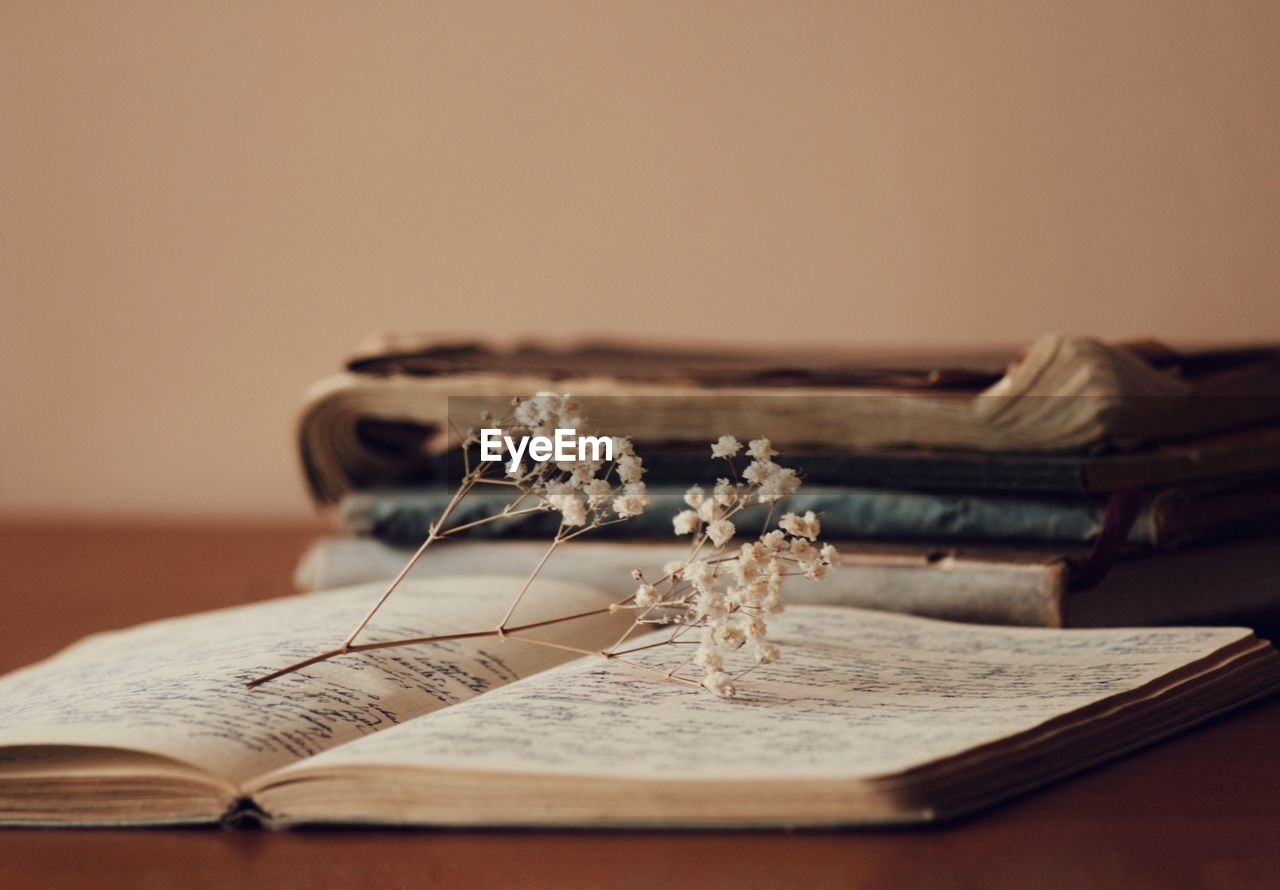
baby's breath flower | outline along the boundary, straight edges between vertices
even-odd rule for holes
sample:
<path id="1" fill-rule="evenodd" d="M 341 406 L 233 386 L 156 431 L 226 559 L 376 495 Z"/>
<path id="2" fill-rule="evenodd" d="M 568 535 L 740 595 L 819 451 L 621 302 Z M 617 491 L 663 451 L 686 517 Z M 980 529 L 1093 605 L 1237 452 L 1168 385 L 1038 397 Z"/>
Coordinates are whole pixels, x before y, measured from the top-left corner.
<path id="1" fill-rule="evenodd" d="M 799 561 L 803 563 L 819 558 L 817 553 L 811 544 L 807 539 L 799 538 L 791 540 L 789 549 L 792 556 Z"/>
<path id="2" fill-rule="evenodd" d="M 765 460 L 753 460 L 743 472 L 743 479 L 751 485 L 760 486 L 780 470 L 779 466 L 771 461 Z"/>
<path id="3" fill-rule="evenodd" d="M 772 643 L 764 642 L 757 643 L 755 649 L 757 658 L 760 663 L 767 664 L 776 662 L 781 659 L 781 654 L 778 646 Z"/>
<path id="4" fill-rule="evenodd" d="M 767 581 L 758 580 L 747 584 L 740 589 L 740 599 L 743 605 L 755 607 L 762 606 L 771 591 Z"/>
<path id="5" fill-rule="evenodd" d="M 740 557 L 730 562 L 730 567 L 737 581 L 743 584 L 750 584 L 759 578 L 761 574 L 761 567 L 758 562 Z"/>
<path id="6" fill-rule="evenodd" d="M 717 505 L 714 500 L 704 500 L 697 509 L 696 514 L 700 521 L 708 523 L 715 521 L 718 513 Z"/>
<path id="7" fill-rule="evenodd" d="M 727 543 L 733 536 L 736 530 L 734 524 L 727 519 L 722 518 L 711 523 L 707 528 L 707 535 L 716 547 L 720 547 Z"/>
<path id="8" fill-rule="evenodd" d="M 560 492 L 546 495 L 547 500 L 551 507 L 561 513 L 563 524 L 568 527 L 573 527 L 585 525 L 587 521 L 587 512 L 585 499 L 573 493 Z"/>
<path id="9" fill-rule="evenodd" d="M 732 681 L 727 674 L 722 671 L 712 671 L 707 673 L 702 682 L 703 686 L 718 696 L 729 699 L 735 695 L 736 690 Z"/>
<path id="10" fill-rule="evenodd" d="M 727 613 L 728 605 L 725 595 L 720 592 L 712 590 L 699 593 L 696 602 L 697 613 L 701 617 L 716 619 L 724 617 Z"/>
<path id="11" fill-rule="evenodd" d="M 684 575 L 699 591 L 709 590 L 715 579 L 715 569 L 704 560 L 694 560 L 685 566 Z"/>
<path id="12" fill-rule="evenodd" d="M 699 521 L 698 513 L 693 510 L 684 510 L 677 514 L 673 519 L 674 533 L 677 535 L 684 535 L 693 533 L 697 528 Z"/>
<path id="13" fill-rule="evenodd" d="M 692 486 L 684 493 L 685 508 L 672 519 L 676 535 L 695 535 L 690 561 L 664 567 L 664 594 L 644 583 L 635 595 L 636 606 L 661 603 L 662 616 L 642 620 L 700 628 L 702 636 L 691 662 L 703 672 L 702 685 L 718 695 L 729 697 L 736 693 L 727 661 L 753 657 L 758 665 L 778 661 L 780 649 L 768 640 L 768 616 L 784 611 L 781 590 L 788 575 L 820 580 L 840 559 L 833 546 L 819 542 L 820 522 L 814 511 L 784 514 L 777 527 L 741 544 L 733 551 L 723 552 L 738 532 L 733 518 L 753 503 L 772 503 L 796 491 L 802 482 L 795 470 L 775 463 L 777 452 L 767 438 L 756 438 L 746 447 L 750 462 L 739 481 L 720 478 L 709 495 L 701 486 Z M 712 457 L 731 460 L 744 448 L 736 438 L 725 435 L 711 445 Z M 618 466 L 620 478 L 638 480 L 638 473 L 623 459 Z M 697 559 L 699 552 L 708 541 L 721 553 Z"/>
<path id="14" fill-rule="evenodd" d="M 629 484 L 639 483 L 644 472 L 641 459 L 633 454 L 622 454 L 616 458 L 618 478 L 624 483 Z"/>
<path id="15" fill-rule="evenodd" d="M 557 465 L 560 470 L 570 473 L 569 484 L 575 488 L 584 489 L 594 480 L 597 468 L 586 462 L 563 462 Z"/>
<path id="16" fill-rule="evenodd" d="M 636 482 L 624 485 L 623 494 L 613 500 L 612 506 L 615 513 L 621 518 L 628 518 L 642 514 L 649 502 L 649 498 L 646 492 L 645 484 L 641 482 Z"/>
<path id="17" fill-rule="evenodd" d="M 606 478 L 595 478 L 585 484 L 582 489 L 588 500 L 588 505 L 591 510 L 597 510 L 605 504 L 613 493 L 613 489 Z"/>
<path id="18" fill-rule="evenodd" d="M 782 498 L 794 493 L 800 486 L 801 482 L 795 471 L 790 468 L 780 468 L 778 472 L 771 475 L 759 488 L 758 499 L 760 503 L 773 503 Z"/>
<path id="19" fill-rule="evenodd" d="M 748 638 L 745 629 L 737 623 L 729 623 L 725 622 L 715 627 L 713 631 L 713 639 L 720 648 L 734 650 L 741 648 L 746 642 Z"/>
<path id="20" fill-rule="evenodd" d="M 642 608 L 649 608 L 654 606 L 661 602 L 661 597 L 658 591 L 654 586 L 647 584 L 641 584 L 636 590 L 634 595 L 636 605 Z"/>
<path id="21" fill-rule="evenodd" d="M 699 646 L 694 657 L 694 662 L 701 667 L 709 671 L 722 671 L 724 667 L 724 659 L 722 654 L 712 646 L 703 644 Z"/>
<path id="22" fill-rule="evenodd" d="M 514 414 L 514 417 L 517 423 L 524 426 L 532 427 L 540 423 L 540 415 L 539 404 L 536 398 L 524 400 L 517 403 Z"/>
<path id="23" fill-rule="evenodd" d="M 719 438 L 717 442 L 711 445 L 711 453 L 713 458 L 717 458 L 732 459 L 742 448 L 741 444 L 734 436 L 724 435 Z"/>
<path id="24" fill-rule="evenodd" d="M 785 513 L 779 522 L 780 528 L 793 536 L 806 538 L 811 541 L 816 540 L 820 532 L 820 523 L 814 511 L 807 511 L 802 517 L 792 513 Z"/>

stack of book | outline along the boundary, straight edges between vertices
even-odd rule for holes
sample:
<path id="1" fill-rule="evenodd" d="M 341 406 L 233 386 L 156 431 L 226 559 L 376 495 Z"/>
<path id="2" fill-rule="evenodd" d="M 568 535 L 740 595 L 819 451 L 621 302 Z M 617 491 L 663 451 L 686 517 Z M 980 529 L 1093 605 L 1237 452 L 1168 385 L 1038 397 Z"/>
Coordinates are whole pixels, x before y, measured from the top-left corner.
<path id="1" fill-rule="evenodd" d="M 809 602 L 867 607 L 973 622 L 1061 627 L 1214 623 L 1275 624 L 1280 609 L 1280 346 L 1178 352 L 1149 341 L 1114 344 L 1050 334 L 1017 353 L 859 357 L 810 351 L 782 354 L 657 350 L 610 343 L 561 350 L 383 338 L 312 390 L 300 418 L 297 443 L 314 500 L 334 508 L 340 532 L 317 541 L 297 567 L 298 586 L 315 589 L 390 578 L 401 569 L 447 501 L 460 466 L 453 430 L 474 426 L 482 410 L 501 416 L 511 398 L 549 389 L 577 396 L 595 432 L 631 436 L 646 464 L 653 505 L 642 517 L 585 536 L 548 565 L 546 575 L 625 593 L 634 567 L 658 567 L 686 551 L 670 525 L 689 484 L 712 484 L 725 467 L 712 462 L 706 444 L 724 434 L 771 438 L 783 465 L 797 468 L 806 482 L 784 507 L 821 515 L 824 539 L 839 543 L 845 565 L 822 583 L 795 588 Z M 557 524 L 555 514 L 533 514 L 478 527 L 469 536 L 437 549 L 415 569 L 415 577 L 529 569 Z M 454 516 L 458 522 L 496 512 L 505 499 L 473 493 Z"/>

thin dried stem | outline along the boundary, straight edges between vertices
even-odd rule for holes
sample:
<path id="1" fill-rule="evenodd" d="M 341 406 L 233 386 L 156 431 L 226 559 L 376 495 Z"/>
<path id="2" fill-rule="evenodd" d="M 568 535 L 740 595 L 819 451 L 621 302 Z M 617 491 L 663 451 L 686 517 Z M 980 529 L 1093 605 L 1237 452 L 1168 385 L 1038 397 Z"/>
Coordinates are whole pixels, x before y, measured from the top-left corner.
<path id="1" fill-rule="evenodd" d="M 600 654 L 598 650 L 593 650 L 585 649 L 542 639 L 534 638 L 508 631 L 505 635 L 505 639 L 512 639 L 517 641 L 571 652 L 583 655 L 593 655 Z"/>
<path id="2" fill-rule="evenodd" d="M 253 689 L 263 684 L 319 663 L 347 654 L 355 654 L 383 649 L 466 639 L 503 636 L 523 642 L 549 644 L 543 641 L 516 635 L 522 632 L 602 614 L 609 613 L 609 608 L 605 607 L 530 623 L 510 628 L 501 635 L 497 629 L 406 638 L 362 644 L 355 644 L 326 651 L 292 664 L 245 684 L 247 689 Z M 575 650 L 587 654 L 596 654 L 588 650 Z"/>
<path id="3" fill-rule="evenodd" d="M 480 518 L 451 528 L 436 535 L 437 539 L 446 539 L 456 534 L 484 524 L 534 513 L 545 512 L 543 507 L 539 506 L 517 510 L 508 510 L 489 516 Z"/>
<path id="4" fill-rule="evenodd" d="M 510 618 L 537 576 L 551 556 L 562 542 L 560 531 L 553 540 L 525 581 L 501 620 L 496 631 L 501 636 L 507 631 L 506 625 Z"/>
<path id="5" fill-rule="evenodd" d="M 648 644 L 635 646 L 624 650 L 611 649 L 606 651 L 606 654 L 612 656 L 619 656 L 669 645 L 673 644 L 671 640 L 662 640 Z"/>
<path id="6" fill-rule="evenodd" d="M 606 654 L 606 656 L 617 663 L 623 664 L 635 670 L 679 683 L 697 688 L 702 685 L 698 682 L 685 678 L 673 676 L 661 670 L 656 669 L 616 656 L 610 656 Z"/>
<path id="7" fill-rule="evenodd" d="M 439 539 L 437 531 L 447 520 L 449 516 L 469 491 L 473 483 L 470 479 L 464 479 L 444 509 L 439 520 L 431 525 L 431 529 L 426 539 L 406 564 L 390 583 L 378 599 L 339 647 L 343 651 L 348 651 L 355 639 L 359 635 L 385 603 L 390 596 L 426 552 L 432 543 Z"/>

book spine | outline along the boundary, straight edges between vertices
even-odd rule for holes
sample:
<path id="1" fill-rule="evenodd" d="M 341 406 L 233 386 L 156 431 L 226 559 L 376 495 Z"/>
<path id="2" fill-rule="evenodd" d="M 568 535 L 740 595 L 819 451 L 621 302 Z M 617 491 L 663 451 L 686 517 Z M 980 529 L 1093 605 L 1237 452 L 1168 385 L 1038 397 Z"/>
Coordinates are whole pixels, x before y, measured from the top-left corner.
<path id="1" fill-rule="evenodd" d="M 1093 498 L 1017 497 L 808 486 L 784 501 L 786 511 L 801 513 L 811 510 L 820 516 L 825 536 L 847 540 L 1018 541 L 1087 545 L 1097 538 L 1105 524 L 1106 500 Z M 355 493 L 347 496 L 339 509 L 343 530 L 402 546 L 420 544 L 449 501 L 449 494 L 442 489 L 406 489 Z M 614 539 L 664 539 L 672 534 L 672 518 L 687 507 L 682 498 L 684 488 L 651 487 L 651 504 L 645 513 L 621 525 L 602 528 L 592 537 Z M 477 526 L 466 533 L 469 537 L 490 539 L 551 537 L 559 524 L 554 513 L 534 513 Z M 503 494 L 473 493 L 453 512 L 452 523 L 459 526 L 498 513 L 509 499 Z M 1153 527 L 1150 522 L 1137 522 L 1129 538 L 1130 545 L 1150 546 Z M 766 510 L 761 506 L 743 514 L 740 524 L 746 527 L 765 520 Z"/>
<path id="2" fill-rule="evenodd" d="M 842 545 L 843 565 L 821 582 L 792 585 L 786 591 L 787 602 L 864 607 L 968 622 L 1053 627 L 1063 626 L 1066 570 L 1062 561 L 1022 562 L 972 558 L 951 551 L 907 550 L 886 551 L 856 544 Z M 414 552 L 369 538 L 335 536 L 317 541 L 303 556 L 295 573 L 295 583 L 303 590 L 330 588 L 391 579 Z M 687 556 L 687 545 L 643 543 L 583 543 L 574 544 L 571 558 L 551 560 L 543 571 L 547 577 L 587 584 L 622 598 L 634 591 L 631 569 L 650 569 Z M 415 578 L 527 572 L 544 547 L 539 541 L 459 541 L 435 551 L 415 567 Z"/>

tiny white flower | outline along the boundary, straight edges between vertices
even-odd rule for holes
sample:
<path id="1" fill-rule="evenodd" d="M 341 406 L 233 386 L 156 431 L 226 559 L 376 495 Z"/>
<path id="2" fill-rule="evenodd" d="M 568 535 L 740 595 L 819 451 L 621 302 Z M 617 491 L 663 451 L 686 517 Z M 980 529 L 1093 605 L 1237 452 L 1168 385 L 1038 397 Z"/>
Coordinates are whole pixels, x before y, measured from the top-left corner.
<path id="1" fill-rule="evenodd" d="M 722 671 L 724 666 L 724 661 L 722 653 L 710 646 L 702 643 L 696 652 L 694 660 L 697 665 L 708 671 Z"/>
<path id="2" fill-rule="evenodd" d="M 587 496 L 590 509 L 596 509 L 602 506 L 609 499 L 613 490 L 607 480 L 598 478 L 590 480 L 583 488 L 583 492 Z"/>
<path id="3" fill-rule="evenodd" d="M 709 590 L 715 579 L 715 568 L 704 560 L 696 560 L 685 565 L 684 577 L 690 581 L 698 590 L 703 591 Z"/>
<path id="4" fill-rule="evenodd" d="M 733 523 L 726 519 L 719 519 L 709 525 L 707 529 L 707 535 L 716 547 L 721 547 L 731 539 L 735 533 L 736 529 Z"/>
<path id="5" fill-rule="evenodd" d="M 568 482 L 572 487 L 583 489 L 594 479 L 595 469 L 588 464 L 575 462 L 565 462 L 557 465 L 558 469 L 571 473 Z"/>
<path id="6" fill-rule="evenodd" d="M 677 514 L 673 519 L 674 533 L 677 535 L 684 535 L 693 533 L 697 528 L 699 520 L 698 514 L 693 510 L 684 510 Z"/>
<path id="7" fill-rule="evenodd" d="M 734 697 L 736 690 L 728 675 L 722 671 L 712 671 L 707 673 L 702 682 L 703 686 L 718 696 L 726 698 Z"/>
<path id="8" fill-rule="evenodd" d="M 758 497 L 759 503 L 773 503 L 781 498 L 794 493 L 800 487 L 801 481 L 794 470 L 790 468 L 780 468 L 761 484 Z"/>
<path id="9" fill-rule="evenodd" d="M 649 608 L 654 606 L 661 602 L 661 597 L 658 591 L 654 586 L 647 584 L 641 584 L 636 590 L 634 595 L 636 605 L 642 608 Z"/>
<path id="10" fill-rule="evenodd" d="M 683 497 L 684 502 L 691 508 L 697 508 L 705 501 L 705 492 L 700 486 L 694 485 L 687 490 Z"/>
<path id="11" fill-rule="evenodd" d="M 759 438 L 750 441 L 747 451 L 748 455 L 757 460 L 766 461 L 777 455 L 779 453 L 771 447 L 771 441 L 767 438 Z"/>
<path id="12" fill-rule="evenodd" d="M 712 458 L 717 458 L 732 459 L 742 448 L 741 443 L 734 437 L 728 435 L 724 435 L 719 438 L 717 442 L 711 445 Z"/>
<path id="13" fill-rule="evenodd" d="M 741 603 L 748 606 L 762 606 L 769 594 L 771 589 L 768 583 L 764 581 L 755 581 L 742 587 L 739 596 Z"/>
<path id="14" fill-rule="evenodd" d="M 758 661 L 763 664 L 775 663 L 781 659 L 781 654 L 778 646 L 771 643 L 763 642 L 756 645 L 756 653 Z"/>
<path id="15" fill-rule="evenodd" d="M 533 399 L 526 399 L 519 402 L 515 409 L 514 415 L 516 422 L 524 426 L 532 427 L 537 425 L 540 421 L 539 406 L 537 402 Z"/>
<path id="16" fill-rule="evenodd" d="M 713 500 L 704 500 L 702 504 L 697 508 L 696 515 L 703 522 L 709 523 L 714 521 L 717 517 L 717 503 Z"/>
<path id="17" fill-rule="evenodd" d="M 742 647 L 748 639 L 746 631 L 736 623 L 734 624 L 722 624 L 714 629 L 713 638 L 718 646 L 725 649 L 735 650 Z"/>
<path id="18" fill-rule="evenodd" d="M 644 472 L 641 459 L 633 454 L 623 454 L 616 460 L 618 478 L 624 483 L 630 484 L 639 483 Z"/>
<path id="19" fill-rule="evenodd" d="M 802 518 L 793 513 L 786 513 L 779 522 L 779 527 L 795 537 L 806 538 L 811 541 L 816 540 L 820 532 L 820 523 L 814 511 L 807 511 Z"/>
<path id="20" fill-rule="evenodd" d="M 820 556 L 827 565 L 831 567 L 838 567 L 841 562 L 841 555 L 835 546 L 828 544 L 824 544 L 820 550 Z"/>
<path id="21" fill-rule="evenodd" d="M 740 557 L 729 562 L 729 567 L 739 583 L 750 584 L 759 578 L 763 568 L 759 562 L 751 559 Z"/>
<path id="22" fill-rule="evenodd" d="M 625 484 L 622 495 L 613 500 L 612 507 L 620 518 L 630 518 L 641 514 L 648 505 L 649 501 L 644 482 Z"/>
<path id="23" fill-rule="evenodd" d="M 819 557 L 818 554 L 807 539 L 801 538 L 794 538 L 790 544 L 790 554 L 802 563 L 807 563 Z"/>
<path id="24" fill-rule="evenodd" d="M 585 499 L 572 494 L 554 494 L 548 496 L 548 500 L 556 510 L 560 512 L 565 526 L 571 527 L 584 525 L 587 520 L 587 515 Z"/>
<path id="25" fill-rule="evenodd" d="M 777 464 L 767 460 L 753 460 L 743 472 L 743 477 L 748 483 L 758 486 L 762 485 L 782 469 Z"/>
<path id="26" fill-rule="evenodd" d="M 712 590 L 700 592 L 696 600 L 696 606 L 698 615 L 712 619 L 722 618 L 727 614 L 728 604 L 724 594 L 717 591 Z"/>

